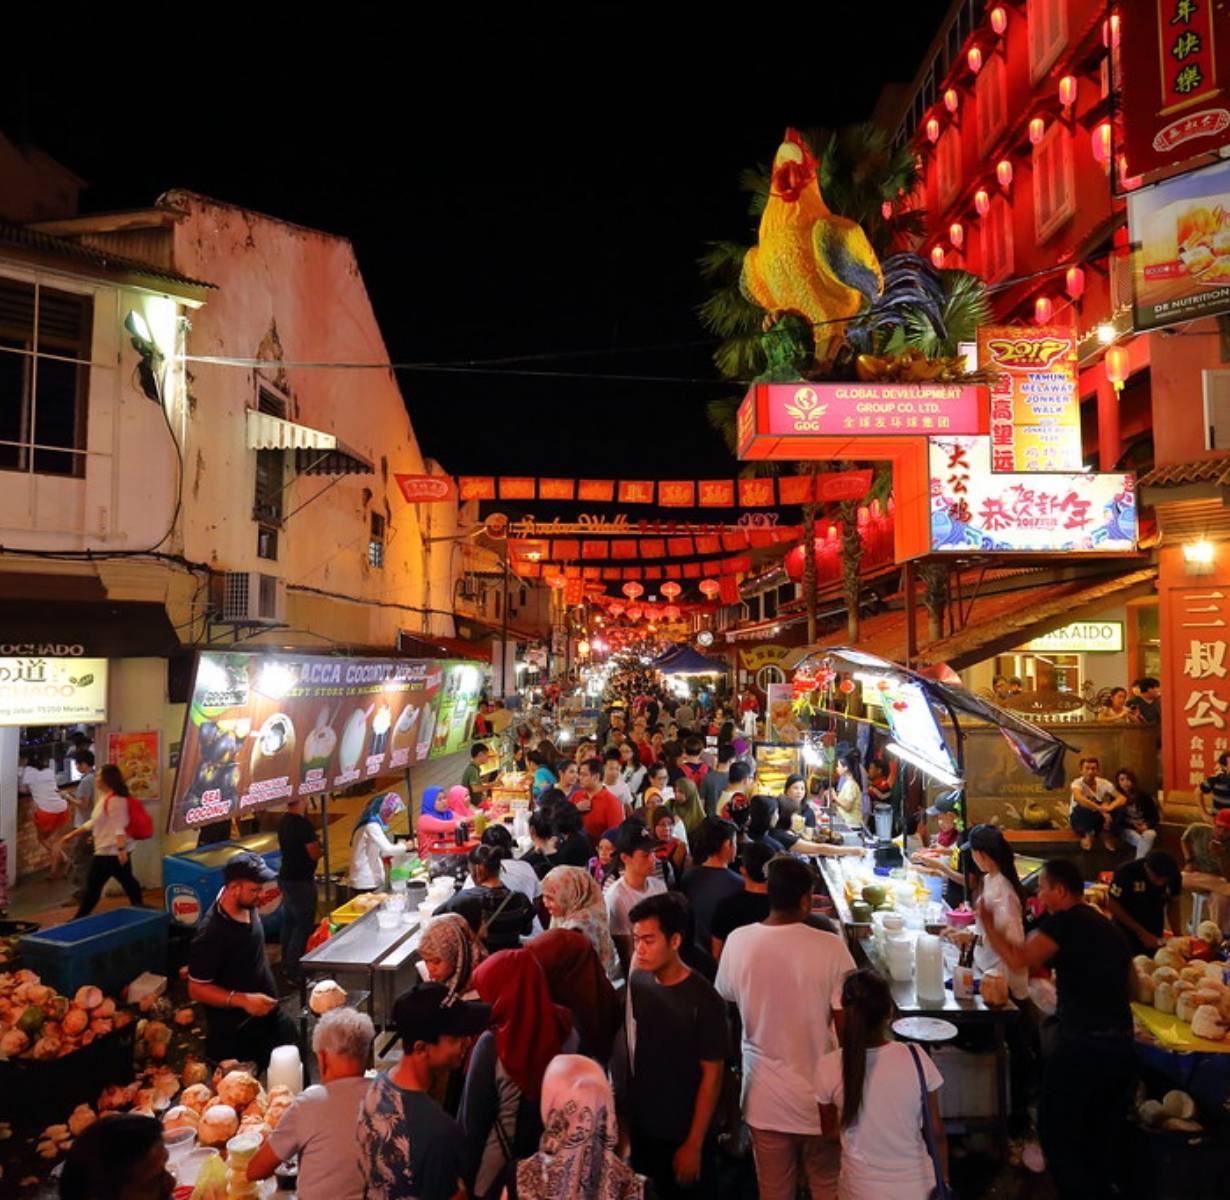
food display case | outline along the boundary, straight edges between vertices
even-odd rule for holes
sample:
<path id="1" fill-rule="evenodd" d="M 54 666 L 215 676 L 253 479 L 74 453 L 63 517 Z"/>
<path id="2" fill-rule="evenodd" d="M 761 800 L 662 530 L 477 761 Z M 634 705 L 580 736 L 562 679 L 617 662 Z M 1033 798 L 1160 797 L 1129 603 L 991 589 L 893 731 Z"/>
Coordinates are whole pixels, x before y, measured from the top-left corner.
<path id="1" fill-rule="evenodd" d="M 163 874 L 165 903 L 173 925 L 186 928 L 196 927 L 202 922 L 223 886 L 223 871 L 227 862 L 240 853 L 256 853 L 275 873 L 281 865 L 281 854 L 276 831 L 251 835 L 243 839 L 213 844 L 163 857 Z M 282 895 L 276 880 L 267 884 L 261 896 L 259 910 L 266 935 L 277 935 L 282 924 Z"/>
<path id="2" fill-rule="evenodd" d="M 805 774 L 802 761 L 802 745 L 797 743 L 757 742 L 754 749 L 757 769 L 757 790 L 764 794 L 779 795 L 784 791 L 786 778 L 792 774 Z"/>

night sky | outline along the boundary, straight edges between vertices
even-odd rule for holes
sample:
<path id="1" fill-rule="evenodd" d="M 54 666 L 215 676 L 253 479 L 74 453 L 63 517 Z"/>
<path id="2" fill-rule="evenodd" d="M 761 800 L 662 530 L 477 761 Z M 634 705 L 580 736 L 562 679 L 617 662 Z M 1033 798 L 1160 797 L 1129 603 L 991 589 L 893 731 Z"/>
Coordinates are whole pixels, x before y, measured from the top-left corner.
<path id="1" fill-rule="evenodd" d="M 348 5 L 349 27 L 320 26 L 308 52 L 285 43 L 288 22 L 234 17 L 226 40 L 208 32 L 158 45 L 135 31 L 114 48 L 57 43 L 54 72 L 39 54 L 0 83 L 0 125 L 11 138 L 37 143 L 89 181 L 84 210 L 145 206 L 167 188 L 184 187 L 351 238 L 392 358 L 433 362 L 535 355 L 524 369 L 581 373 L 580 379 L 404 372 L 399 375 L 421 445 L 452 472 L 648 478 L 732 476 L 737 466 L 704 421 L 704 401 L 730 390 L 705 384 L 608 382 L 593 375 L 632 374 L 715 380 L 695 307 L 704 294 L 695 263 L 708 239 L 749 238 L 750 221 L 736 180 L 743 167 L 770 160 L 786 124 L 834 126 L 867 116 L 884 81 L 911 78 L 947 4 L 902 0 L 884 5 L 747 6 L 725 14 L 715 6 L 672 6 L 673 18 L 631 21 L 622 6 L 575 6 L 546 23 L 522 15 L 496 20 L 467 5 L 465 23 L 434 29 L 426 20 L 393 27 L 381 8 Z"/>

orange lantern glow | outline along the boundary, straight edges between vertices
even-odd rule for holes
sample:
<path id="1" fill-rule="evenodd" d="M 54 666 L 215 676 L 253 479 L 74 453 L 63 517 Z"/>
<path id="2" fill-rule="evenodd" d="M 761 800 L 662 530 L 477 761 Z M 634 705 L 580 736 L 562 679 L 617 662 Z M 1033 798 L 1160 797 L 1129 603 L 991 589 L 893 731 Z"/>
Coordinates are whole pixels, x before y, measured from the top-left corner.
<path id="1" fill-rule="evenodd" d="M 682 587 L 677 582 L 671 581 L 667 581 L 660 586 L 659 591 L 669 599 L 673 599 L 679 596 L 682 591 Z"/>
<path id="2" fill-rule="evenodd" d="M 1109 121 L 1103 121 L 1094 128 L 1091 134 L 1093 156 L 1097 162 L 1104 164 L 1109 162 L 1112 151 L 1112 128 Z"/>
<path id="3" fill-rule="evenodd" d="M 982 50 L 976 46 L 971 48 L 967 53 L 967 63 L 969 68 L 972 73 L 977 74 L 980 70 L 983 63 L 983 59 Z"/>
<path id="4" fill-rule="evenodd" d="M 887 200 L 882 202 L 881 209 L 882 217 L 886 220 L 891 219 L 893 212 L 892 202 Z"/>
<path id="5" fill-rule="evenodd" d="M 950 113 L 956 113 L 959 107 L 960 100 L 958 92 L 954 88 L 949 88 L 944 91 L 943 98 L 945 106 Z"/>
<path id="6" fill-rule="evenodd" d="M 955 222 L 950 225 L 949 232 L 950 241 L 954 247 L 959 248 L 962 246 L 964 239 L 964 232 L 962 224 L 958 222 Z"/>
<path id="7" fill-rule="evenodd" d="M 997 5 L 991 10 L 990 17 L 990 21 L 991 27 L 995 34 L 1002 36 L 1006 29 L 1008 21 L 1008 16 L 1006 8 L 1002 5 Z"/>
<path id="8" fill-rule="evenodd" d="M 1036 324 L 1042 325 L 1050 322 L 1053 316 L 1053 301 L 1048 297 L 1044 296 L 1040 296 L 1035 300 L 1034 313 L 1034 320 Z"/>
<path id="9" fill-rule="evenodd" d="M 1030 120 L 1028 128 L 1028 134 L 1031 144 L 1037 145 L 1042 141 L 1046 131 L 1046 123 L 1044 118 L 1040 117 L 1035 117 Z"/>
<path id="10" fill-rule="evenodd" d="M 1069 297 L 1075 300 L 1080 298 L 1085 291 L 1086 279 L 1084 270 L 1078 266 L 1071 266 L 1065 274 L 1065 288 Z"/>
<path id="11" fill-rule="evenodd" d="M 585 640 L 582 640 L 578 643 L 577 648 L 578 654 L 582 657 L 587 657 L 590 652 L 590 646 L 589 642 Z"/>
<path id="12" fill-rule="evenodd" d="M 1130 354 L 1126 347 L 1116 345 L 1108 348 L 1104 357 L 1104 368 L 1107 379 L 1112 383 L 1117 397 L 1121 394 L 1124 385 L 1130 374 Z"/>
<path id="13" fill-rule="evenodd" d="M 640 596 L 644 593 L 644 587 L 638 582 L 634 581 L 630 581 L 623 584 L 621 591 L 626 597 L 633 600 Z"/>
<path id="14" fill-rule="evenodd" d="M 988 213 L 990 205 L 990 198 L 988 192 L 984 189 L 979 188 L 974 195 L 974 201 L 975 209 L 979 216 L 984 216 Z"/>
<path id="15" fill-rule="evenodd" d="M 662 611 L 662 618 L 669 621 L 674 621 L 679 619 L 681 615 L 681 611 L 679 607 L 675 605 L 666 605 Z"/>
<path id="16" fill-rule="evenodd" d="M 607 611 L 612 617 L 617 618 L 621 616 L 625 611 L 627 606 L 621 601 L 617 600 L 610 602 Z"/>
<path id="17" fill-rule="evenodd" d="M 711 598 L 719 593 L 721 589 L 719 581 L 711 578 L 701 579 L 698 585 L 699 591 L 704 595 Z"/>
<path id="18" fill-rule="evenodd" d="M 943 248 L 937 245 L 933 247 L 930 253 L 931 263 L 938 269 L 944 267 L 945 254 Z"/>
<path id="19" fill-rule="evenodd" d="M 1013 167 L 1010 161 L 1005 159 L 1000 161 L 996 167 L 996 175 L 997 181 L 1002 189 L 1006 190 L 1012 183 L 1014 175 Z"/>
<path id="20" fill-rule="evenodd" d="M 629 620 L 635 622 L 641 618 L 643 611 L 643 607 L 638 604 L 632 604 L 627 610 L 626 614 Z"/>
<path id="21" fill-rule="evenodd" d="M 940 134 L 940 124 L 937 118 L 931 116 L 927 121 L 925 127 L 926 134 L 929 140 L 933 143 L 938 141 Z"/>
<path id="22" fill-rule="evenodd" d="M 561 575 L 553 575 L 547 578 L 548 585 L 553 589 L 563 589 L 566 585 L 566 579 Z"/>
<path id="23" fill-rule="evenodd" d="M 1059 80 L 1058 93 L 1060 101 L 1064 108 L 1069 108 L 1075 103 L 1078 88 L 1076 76 L 1066 75 Z"/>
<path id="24" fill-rule="evenodd" d="M 1104 46 L 1109 49 L 1118 48 L 1120 41 L 1120 15 L 1113 12 L 1110 17 L 1102 23 L 1102 38 Z"/>

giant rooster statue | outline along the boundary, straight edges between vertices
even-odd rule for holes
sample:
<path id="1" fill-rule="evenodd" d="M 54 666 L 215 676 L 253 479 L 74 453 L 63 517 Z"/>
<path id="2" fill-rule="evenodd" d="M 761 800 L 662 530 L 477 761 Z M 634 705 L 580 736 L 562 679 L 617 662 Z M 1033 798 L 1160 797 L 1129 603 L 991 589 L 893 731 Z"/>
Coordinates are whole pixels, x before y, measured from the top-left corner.
<path id="1" fill-rule="evenodd" d="M 747 296 L 766 311 L 766 330 L 787 313 L 799 314 L 811 324 L 814 340 L 814 366 L 821 371 L 830 367 L 844 341 L 846 322 L 877 300 L 885 286 L 880 264 L 862 228 L 855 221 L 831 213 L 821 196 L 817 175 L 818 163 L 797 131 L 788 128 L 773 161 L 769 193 L 759 226 L 758 244 L 746 252 L 740 285 Z"/>

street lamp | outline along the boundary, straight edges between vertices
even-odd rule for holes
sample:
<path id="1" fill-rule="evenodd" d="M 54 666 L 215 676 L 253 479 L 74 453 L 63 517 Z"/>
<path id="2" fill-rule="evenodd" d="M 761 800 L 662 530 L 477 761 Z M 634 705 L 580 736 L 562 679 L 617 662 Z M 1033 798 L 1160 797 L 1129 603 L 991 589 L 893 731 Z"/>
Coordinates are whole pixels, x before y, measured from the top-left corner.
<path id="1" fill-rule="evenodd" d="M 152 401 L 162 405 L 162 379 L 165 359 L 154 340 L 144 316 L 136 310 L 129 310 L 123 325 L 130 336 L 131 344 L 140 356 L 137 369 L 142 392 Z"/>

